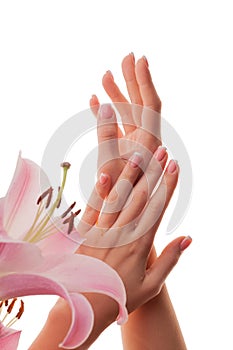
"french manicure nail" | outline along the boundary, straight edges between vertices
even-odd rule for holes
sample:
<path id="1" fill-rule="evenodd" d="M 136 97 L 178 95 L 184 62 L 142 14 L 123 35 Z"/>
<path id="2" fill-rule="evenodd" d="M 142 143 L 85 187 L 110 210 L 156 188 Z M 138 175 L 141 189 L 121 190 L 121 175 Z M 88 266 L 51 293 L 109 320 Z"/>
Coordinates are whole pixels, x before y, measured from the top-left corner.
<path id="1" fill-rule="evenodd" d="M 134 168 L 138 167 L 138 166 L 141 162 L 142 161 L 142 157 L 140 153 L 136 152 L 130 157 L 129 161 L 131 166 Z"/>
<path id="2" fill-rule="evenodd" d="M 105 105 L 101 105 L 99 115 L 100 113 L 100 119 L 111 119 L 113 116 L 113 110 L 110 104 L 103 104 Z"/>
<path id="3" fill-rule="evenodd" d="M 180 251 L 183 252 L 187 247 L 188 249 L 188 247 L 192 242 L 192 238 L 189 236 L 188 236 L 184 238 L 180 244 Z"/>
<path id="4" fill-rule="evenodd" d="M 167 148 L 163 146 L 161 146 L 156 150 L 155 154 L 155 158 L 159 161 L 163 161 L 162 160 L 165 156 L 167 152 L 166 153 L 167 149 Z"/>
<path id="5" fill-rule="evenodd" d="M 142 57 L 144 60 L 147 66 L 148 68 L 149 66 L 149 64 L 147 59 L 145 55 L 142 56 Z"/>
<path id="6" fill-rule="evenodd" d="M 112 79 L 113 78 L 113 74 L 112 74 L 111 70 L 107 70 L 106 73 L 107 74 L 111 75 Z"/>
<path id="7" fill-rule="evenodd" d="M 135 57 L 133 52 L 130 52 L 131 58 L 132 56 L 134 63 L 135 61 Z"/>
<path id="8" fill-rule="evenodd" d="M 99 179 L 100 184 L 102 185 L 106 184 L 107 180 L 108 182 L 108 177 L 105 173 L 101 173 Z"/>
<path id="9" fill-rule="evenodd" d="M 171 160 L 169 163 L 167 170 L 167 172 L 171 174 L 175 172 L 177 168 L 177 163 L 179 163 L 175 160 Z"/>

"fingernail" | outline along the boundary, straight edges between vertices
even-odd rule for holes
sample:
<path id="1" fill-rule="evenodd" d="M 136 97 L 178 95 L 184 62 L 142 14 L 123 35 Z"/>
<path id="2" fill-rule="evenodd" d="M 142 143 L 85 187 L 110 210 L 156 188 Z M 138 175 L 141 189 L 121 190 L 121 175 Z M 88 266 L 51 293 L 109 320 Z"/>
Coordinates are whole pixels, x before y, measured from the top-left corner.
<path id="1" fill-rule="evenodd" d="M 134 62 L 135 62 L 135 57 L 133 52 L 130 52 L 130 54 Z"/>
<path id="2" fill-rule="evenodd" d="M 108 182 L 108 177 L 105 173 L 101 173 L 99 179 L 100 184 L 102 185 L 106 184 L 107 180 Z"/>
<path id="3" fill-rule="evenodd" d="M 166 150 L 167 152 L 167 148 L 163 146 L 161 146 L 156 150 L 155 154 L 155 158 L 159 161 L 163 161 L 162 160 L 165 156 L 167 154 Z"/>
<path id="4" fill-rule="evenodd" d="M 188 249 L 188 247 L 191 243 L 192 242 L 192 238 L 189 236 L 188 236 L 184 238 L 180 244 L 180 251 L 183 252 L 187 247 Z"/>
<path id="5" fill-rule="evenodd" d="M 129 160 L 131 167 L 135 168 L 138 167 L 138 166 L 141 162 L 142 161 L 142 157 L 140 153 L 136 152 L 129 158 Z"/>
<path id="6" fill-rule="evenodd" d="M 149 64 L 147 59 L 145 55 L 142 56 L 142 57 L 144 60 L 147 66 L 148 68 L 149 66 Z"/>
<path id="7" fill-rule="evenodd" d="M 107 74 L 109 74 L 113 79 L 113 75 L 111 71 L 112 70 L 107 70 L 106 73 Z"/>
<path id="8" fill-rule="evenodd" d="M 171 174 L 175 172 L 177 169 L 177 163 L 179 163 L 175 160 L 171 160 L 169 163 L 167 170 L 167 172 Z"/>
<path id="9" fill-rule="evenodd" d="M 113 116 L 113 110 L 110 104 L 103 104 L 105 105 L 101 105 L 99 115 L 100 113 L 100 119 L 111 119 Z"/>

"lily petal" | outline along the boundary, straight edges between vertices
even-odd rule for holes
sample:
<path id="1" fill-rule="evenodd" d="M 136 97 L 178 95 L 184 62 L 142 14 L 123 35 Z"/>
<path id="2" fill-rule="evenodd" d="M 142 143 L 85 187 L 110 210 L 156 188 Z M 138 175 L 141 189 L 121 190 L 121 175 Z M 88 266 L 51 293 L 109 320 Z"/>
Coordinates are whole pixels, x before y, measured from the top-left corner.
<path id="1" fill-rule="evenodd" d="M 1 277 L 0 278 L 0 299 L 10 299 L 16 297 L 31 295 L 47 294 L 48 295 L 55 294 L 67 300 L 71 308 L 72 314 L 72 320 L 70 328 L 66 337 L 63 343 L 63 347 L 67 349 L 72 349 L 81 345 L 88 337 L 92 329 L 94 318 L 92 309 L 88 301 L 84 301 L 85 297 L 77 294 L 73 294 L 69 295 L 65 288 L 60 284 L 46 277 L 32 274 L 13 274 Z"/>
<path id="2" fill-rule="evenodd" d="M 75 229 L 68 235 L 63 228 L 67 228 L 62 223 L 64 220 L 58 217 L 50 220 L 51 227 L 49 231 L 50 235 L 46 238 L 36 243 L 43 253 L 44 256 L 50 254 L 58 254 L 56 255 L 72 253 L 73 254 L 86 239 L 81 236 Z"/>
<path id="3" fill-rule="evenodd" d="M 25 273 L 23 272 L 31 271 L 32 269 L 40 264 L 42 264 L 43 260 L 40 250 L 37 246 L 26 242 L 18 241 L 14 241 L 9 238 L 4 236 L 2 238 L 0 235 L 0 276 L 7 273 L 20 272 Z"/>
<path id="4" fill-rule="evenodd" d="M 101 260 L 91 257 L 79 254 L 72 254 L 74 255 L 54 256 L 49 256 L 44 259 L 44 266 L 39 267 L 36 272 L 41 273 L 49 278 L 57 281 L 66 287 L 69 292 L 79 292 L 83 293 L 87 292 L 100 293 L 107 295 L 114 299 L 119 305 L 119 313 L 117 321 L 119 325 L 127 321 L 128 313 L 126 307 L 126 294 L 124 285 L 117 272 L 112 268 Z M 74 276 L 78 276 L 75 279 Z"/>
<path id="5" fill-rule="evenodd" d="M 21 332 L 22 331 L 17 331 L 10 328 L 4 327 L 2 323 L 0 321 L 0 349 L 3 350 L 16 350 L 18 345 L 19 339 Z"/>
<path id="6" fill-rule="evenodd" d="M 3 221 L 4 205 L 4 198 L 0 198 L 0 232 L 4 230 Z"/>
<path id="7" fill-rule="evenodd" d="M 63 348 L 69 349 L 73 349 L 77 347 L 77 343 L 81 345 L 88 337 L 93 327 L 94 321 L 94 316 L 92 308 L 88 300 L 81 294 L 73 294 L 75 293 L 69 295 L 77 311 L 76 313 L 76 317 L 72 319 L 72 323 L 69 331 L 62 343 L 59 345 Z"/>
<path id="8" fill-rule="evenodd" d="M 11 236 L 17 239 L 30 228 L 35 217 L 38 208 L 36 204 L 39 195 L 44 189 L 49 187 L 49 182 L 47 177 L 38 165 L 30 160 L 24 159 L 19 155 L 15 172 L 11 183 L 7 193 L 4 199 L 3 225 L 7 233 Z"/>

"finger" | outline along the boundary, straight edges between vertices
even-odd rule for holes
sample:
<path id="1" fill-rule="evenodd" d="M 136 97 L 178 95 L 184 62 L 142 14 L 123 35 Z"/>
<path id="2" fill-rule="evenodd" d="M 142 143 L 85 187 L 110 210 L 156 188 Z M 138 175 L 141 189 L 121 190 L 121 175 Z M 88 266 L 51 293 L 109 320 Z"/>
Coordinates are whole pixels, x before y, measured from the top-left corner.
<path id="1" fill-rule="evenodd" d="M 151 159 L 151 160 L 143 175 L 139 180 L 133 189 L 132 194 L 128 199 L 114 226 L 121 227 L 137 219 L 141 213 L 152 193 L 161 176 L 163 171 L 165 167 L 168 156 L 167 152 L 165 147 L 159 147 Z"/>
<path id="2" fill-rule="evenodd" d="M 187 236 L 186 238 L 185 236 L 177 238 L 167 245 L 161 254 L 147 271 L 146 276 L 144 280 L 144 286 L 148 291 L 153 293 L 153 297 L 159 293 L 167 277 L 171 271 L 178 262 L 181 255 L 184 250 L 188 248 L 192 241 L 191 237 Z"/>
<path id="3" fill-rule="evenodd" d="M 143 106 L 149 107 L 151 109 L 159 113 L 161 112 L 161 102 L 153 83 L 152 80 L 148 65 L 148 61 L 144 55 L 142 58 L 138 60 L 135 67 L 136 77 L 139 87 L 140 93 L 142 100 Z"/>
<path id="4" fill-rule="evenodd" d="M 157 148 L 158 146 L 162 144 L 161 139 L 161 114 L 147 107 L 143 107 L 142 111 L 141 112 L 141 130 L 142 130 L 148 135 L 147 138 L 153 140 L 152 142 L 153 146 Z"/>
<path id="5" fill-rule="evenodd" d="M 134 119 L 133 121 L 132 112 L 132 108 L 128 101 L 125 97 L 121 92 L 114 80 L 112 73 L 108 70 L 103 77 L 102 82 L 104 88 L 106 92 L 112 101 L 115 105 L 121 117 L 124 129 L 126 133 L 132 132 L 135 128 Z"/>
<path id="6" fill-rule="evenodd" d="M 131 53 L 125 57 L 122 62 L 122 70 L 126 84 L 128 92 L 130 99 L 133 104 L 143 105 L 143 103 L 140 92 L 135 72 L 135 60 L 134 55 L 135 54 Z"/>
<path id="7" fill-rule="evenodd" d="M 119 158 L 118 139 L 117 122 L 115 112 L 109 103 L 104 105 L 102 105 L 98 113 L 97 120 L 97 132 L 99 147 L 98 154 L 99 152 L 98 165 L 99 169 L 102 171 L 103 165 L 112 160 Z"/>
<path id="8" fill-rule="evenodd" d="M 98 99 L 96 95 L 92 95 L 92 96 L 89 102 L 90 106 L 92 111 L 95 116 L 96 117 L 97 117 L 98 111 L 100 107 L 100 104 Z"/>
<path id="9" fill-rule="evenodd" d="M 99 178 L 92 192 L 82 217 L 79 223 L 77 228 L 79 232 L 84 233 L 85 233 L 94 225 L 95 225 L 98 219 L 101 210 L 103 205 L 104 200 L 109 193 L 111 188 L 111 178 L 108 174 L 104 173 L 101 173 Z"/>
<path id="10" fill-rule="evenodd" d="M 175 160 L 171 160 L 168 165 L 156 192 L 152 195 L 148 203 L 144 209 L 142 214 L 140 218 L 134 233 L 135 237 L 140 237 L 145 234 L 144 250 L 144 254 L 148 255 L 154 240 L 154 236 L 172 196 L 178 181 L 179 166 Z M 145 233 L 145 226 L 148 229 Z"/>
<path id="11" fill-rule="evenodd" d="M 108 196 L 98 221 L 98 226 L 103 228 L 107 228 L 111 227 L 117 218 L 125 203 L 132 189 L 134 184 L 138 177 L 142 168 L 138 165 L 142 163 L 142 158 L 139 153 L 135 152 L 132 156 L 127 163 L 118 179 L 117 183 L 116 183 Z"/>
<path id="12" fill-rule="evenodd" d="M 122 62 L 122 70 L 126 84 L 129 96 L 132 104 L 131 105 L 131 114 L 133 118 L 135 125 L 140 126 L 141 126 L 141 120 L 142 108 L 138 106 L 143 106 L 143 102 L 141 96 L 139 86 L 136 78 L 135 69 L 135 58 L 133 53 L 131 53 L 124 58 Z"/>
<path id="13" fill-rule="evenodd" d="M 103 86 L 106 92 L 110 98 L 113 102 L 117 102 L 128 103 L 128 101 L 122 93 L 117 85 L 114 81 L 114 78 L 112 73 L 109 69 L 104 75 L 102 81 Z"/>
<path id="14" fill-rule="evenodd" d="M 100 108 L 100 104 L 98 99 L 96 95 L 92 95 L 92 96 L 89 102 L 90 106 L 91 109 L 96 118 L 97 118 L 99 109 Z M 120 138 L 124 135 L 123 134 L 120 128 L 118 126 L 118 138 Z"/>

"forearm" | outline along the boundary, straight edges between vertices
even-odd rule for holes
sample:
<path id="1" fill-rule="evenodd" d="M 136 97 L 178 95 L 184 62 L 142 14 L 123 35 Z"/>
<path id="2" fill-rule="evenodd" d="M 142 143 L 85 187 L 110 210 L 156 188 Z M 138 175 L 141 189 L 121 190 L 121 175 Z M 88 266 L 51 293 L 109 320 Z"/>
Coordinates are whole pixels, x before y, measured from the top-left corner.
<path id="1" fill-rule="evenodd" d="M 122 335 L 124 350 L 186 350 L 186 346 L 170 299 L 166 287 L 164 286 L 159 295 L 139 308 L 129 315 L 129 319 L 127 323 L 122 326 Z"/>
<path id="2" fill-rule="evenodd" d="M 71 319 L 71 315 L 70 310 L 67 304 L 64 300 L 60 299 L 50 312 L 47 320 L 42 330 L 38 336 L 29 349 L 30 350 L 61 350 L 59 345 L 65 337 L 70 325 Z M 118 307 L 116 303 L 110 298 L 106 296 L 98 294 L 86 294 L 86 296 L 92 305 L 95 317 L 94 324 L 92 331 L 85 343 L 75 349 L 78 350 L 87 350 L 94 342 L 102 332 L 106 328 L 116 319 L 118 311 Z"/>

